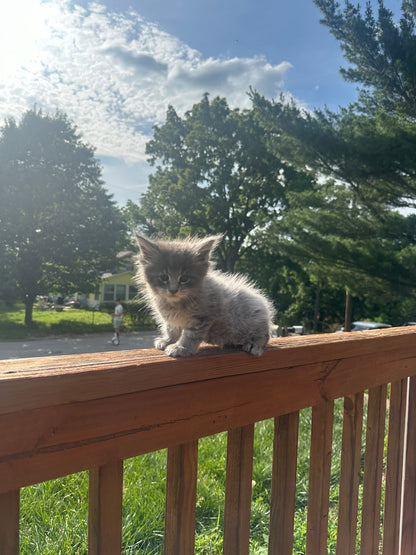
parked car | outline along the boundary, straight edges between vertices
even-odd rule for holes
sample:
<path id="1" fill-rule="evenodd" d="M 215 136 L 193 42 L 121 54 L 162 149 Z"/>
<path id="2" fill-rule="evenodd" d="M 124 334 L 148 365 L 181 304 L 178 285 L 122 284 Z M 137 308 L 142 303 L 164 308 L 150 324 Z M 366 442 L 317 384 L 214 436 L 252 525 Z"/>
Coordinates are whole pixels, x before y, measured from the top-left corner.
<path id="1" fill-rule="evenodd" d="M 81 302 L 78 300 L 72 300 L 67 303 L 66 304 L 67 307 L 73 308 L 77 308 L 77 309 L 81 308 Z"/>
<path id="2" fill-rule="evenodd" d="M 361 331 L 379 329 L 392 327 L 391 325 L 383 323 L 370 321 L 356 321 L 351 323 L 351 331 Z M 344 333 L 344 327 L 342 327 L 340 331 Z"/>
<path id="3" fill-rule="evenodd" d="M 295 325 L 291 326 L 288 326 L 286 329 L 287 335 L 304 335 L 305 333 L 305 329 L 303 325 Z"/>

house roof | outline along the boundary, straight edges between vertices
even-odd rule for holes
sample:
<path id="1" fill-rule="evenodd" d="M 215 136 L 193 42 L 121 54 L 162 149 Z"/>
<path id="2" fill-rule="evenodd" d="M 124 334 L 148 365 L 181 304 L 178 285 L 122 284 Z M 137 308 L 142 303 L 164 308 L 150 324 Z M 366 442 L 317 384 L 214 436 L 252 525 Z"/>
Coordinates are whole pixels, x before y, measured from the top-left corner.
<path id="1" fill-rule="evenodd" d="M 129 270 L 125 270 L 123 271 L 114 273 L 108 272 L 104 273 L 101 275 L 101 279 L 108 279 L 119 276 L 129 274 L 133 276 L 134 274 L 134 272 Z"/>

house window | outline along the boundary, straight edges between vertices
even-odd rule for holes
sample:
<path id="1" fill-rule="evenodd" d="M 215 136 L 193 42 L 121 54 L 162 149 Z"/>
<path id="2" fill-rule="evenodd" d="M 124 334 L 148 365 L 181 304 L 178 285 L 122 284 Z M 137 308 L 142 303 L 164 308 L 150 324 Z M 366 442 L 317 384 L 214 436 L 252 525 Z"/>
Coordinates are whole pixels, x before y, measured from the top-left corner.
<path id="1" fill-rule="evenodd" d="M 118 298 L 122 301 L 133 299 L 137 294 L 137 288 L 134 286 L 125 284 L 103 283 L 103 302 L 112 302 L 117 300 Z"/>
<path id="2" fill-rule="evenodd" d="M 122 284 L 116 284 L 115 287 L 115 295 L 114 300 L 118 299 L 122 300 L 126 300 L 126 285 Z"/>
<path id="3" fill-rule="evenodd" d="M 103 296 L 103 300 L 104 302 L 108 301 L 112 301 L 114 300 L 115 288 L 114 284 L 104 284 Z"/>
<path id="4" fill-rule="evenodd" d="M 129 285 L 128 294 L 128 300 L 131 300 L 136 298 L 138 292 L 137 287 L 133 286 L 134 285 Z"/>

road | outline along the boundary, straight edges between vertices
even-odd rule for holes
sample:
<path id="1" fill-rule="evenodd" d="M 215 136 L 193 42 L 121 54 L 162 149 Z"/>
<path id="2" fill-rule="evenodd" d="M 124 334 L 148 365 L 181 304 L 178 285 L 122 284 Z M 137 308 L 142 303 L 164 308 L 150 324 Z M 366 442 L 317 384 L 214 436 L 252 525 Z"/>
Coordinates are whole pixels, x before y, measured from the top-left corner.
<path id="1" fill-rule="evenodd" d="M 0 342 L 0 359 L 10 359 L 59 355 L 124 350 L 149 348 L 153 347 L 154 338 L 158 335 L 156 331 L 147 331 L 143 332 L 134 332 L 121 335 L 121 342 L 119 346 L 114 346 L 111 341 L 112 333 L 65 337 L 51 337 L 42 339 L 8 342 Z"/>

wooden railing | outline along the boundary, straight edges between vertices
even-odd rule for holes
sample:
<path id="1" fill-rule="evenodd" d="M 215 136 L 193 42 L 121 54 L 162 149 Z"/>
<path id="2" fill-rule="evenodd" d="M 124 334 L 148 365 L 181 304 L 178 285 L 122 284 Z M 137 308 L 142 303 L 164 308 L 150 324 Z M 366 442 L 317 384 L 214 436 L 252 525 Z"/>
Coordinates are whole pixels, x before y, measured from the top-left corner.
<path id="1" fill-rule="evenodd" d="M 413 555 L 416 549 L 416 330 L 410 327 L 370 332 L 276 339 L 260 358 L 237 352 L 203 349 L 195 359 L 175 360 L 153 350 L 0 361 L 0 553 L 10 555 L 19 552 L 19 491 L 21 487 L 89 469 L 89 553 L 114 555 L 121 552 L 121 524 L 124 459 L 168 447 L 164 553 L 182 555 L 194 552 L 198 438 L 228 430 L 223 553 L 239 555 L 249 552 L 250 515 L 254 422 L 274 417 L 275 423 L 270 520 L 269 554 L 292 554 L 299 410 L 313 406 L 312 413 L 306 552 L 311 555 L 327 554 L 327 540 L 333 410 L 333 399 L 344 397 L 344 411 L 338 519 L 337 554 L 355 554 L 357 525 L 361 533 L 361 555 L 379 554 L 380 538 L 384 555 Z M 357 523 L 363 408 L 368 401 L 361 520 Z M 383 468 L 386 400 L 388 404 L 387 466 Z M 383 507 L 381 497 L 382 480 L 386 480 Z M 379 519 L 383 508 L 383 525 Z"/>

